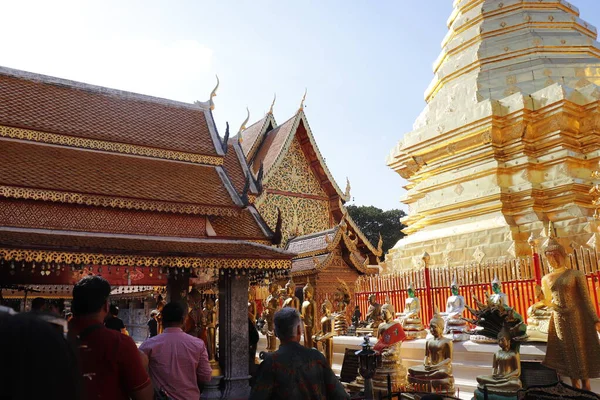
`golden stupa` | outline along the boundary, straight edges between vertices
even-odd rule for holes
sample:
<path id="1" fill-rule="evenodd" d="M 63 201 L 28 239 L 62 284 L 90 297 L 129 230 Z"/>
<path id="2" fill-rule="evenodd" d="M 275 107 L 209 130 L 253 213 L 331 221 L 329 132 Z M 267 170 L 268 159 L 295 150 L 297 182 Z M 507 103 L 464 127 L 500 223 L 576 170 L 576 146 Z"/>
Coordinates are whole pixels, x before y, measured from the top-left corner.
<path id="1" fill-rule="evenodd" d="M 431 254 L 431 265 L 447 266 L 529 254 L 528 237 L 543 230 L 543 220 L 552 220 L 560 231 L 566 245 L 596 245 L 596 228 L 589 191 L 593 182 L 590 174 L 597 167 L 600 156 L 600 50 L 596 28 L 579 18 L 579 9 L 563 0 L 455 0 L 448 23 L 449 31 L 442 43 L 442 53 L 434 64 L 434 78 L 425 94 L 427 105 L 414 124 L 413 131 L 406 134 L 388 156 L 387 164 L 408 181 L 404 203 L 408 205 L 408 215 L 404 220 L 408 236 L 399 241 L 385 259 L 388 270 L 407 268 L 419 262 L 424 251 Z"/>

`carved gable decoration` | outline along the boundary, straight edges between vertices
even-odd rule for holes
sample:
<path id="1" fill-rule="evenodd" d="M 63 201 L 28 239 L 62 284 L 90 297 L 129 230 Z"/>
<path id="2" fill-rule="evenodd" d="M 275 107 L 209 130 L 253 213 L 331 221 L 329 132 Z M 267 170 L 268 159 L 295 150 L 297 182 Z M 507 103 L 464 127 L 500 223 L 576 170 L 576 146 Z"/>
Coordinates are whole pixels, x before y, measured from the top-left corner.
<path id="1" fill-rule="evenodd" d="M 273 190 L 328 197 L 319 182 L 309 164 L 298 140 L 295 137 L 279 167 L 276 171 L 272 171 L 269 175 L 268 181 L 265 182 L 265 186 Z"/>

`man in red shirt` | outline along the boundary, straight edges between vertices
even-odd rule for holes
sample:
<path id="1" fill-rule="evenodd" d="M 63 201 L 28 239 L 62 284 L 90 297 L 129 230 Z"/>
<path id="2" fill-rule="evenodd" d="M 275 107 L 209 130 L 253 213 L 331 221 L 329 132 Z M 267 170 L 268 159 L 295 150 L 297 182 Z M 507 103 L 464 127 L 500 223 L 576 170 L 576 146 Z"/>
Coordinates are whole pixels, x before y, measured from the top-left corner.
<path id="1" fill-rule="evenodd" d="M 165 328 L 163 333 L 148 339 L 140 346 L 140 351 L 144 352 L 149 358 L 149 370 L 155 387 L 162 390 L 171 398 L 175 400 L 196 400 L 200 398 L 199 383 L 205 383 L 211 380 L 212 369 L 209 363 L 206 345 L 202 340 L 185 333 L 182 329 L 185 311 L 181 304 L 174 302 L 165 305 L 162 311 L 163 324 Z"/>
<path id="2" fill-rule="evenodd" d="M 107 329 L 103 323 L 109 309 L 108 299 L 111 291 L 110 283 L 99 276 L 89 276 L 80 280 L 74 287 L 73 292 L 72 311 L 74 316 L 69 325 L 69 337 L 77 344 L 79 353 L 83 380 L 84 390 L 88 399 L 124 400 L 131 399 L 136 400 L 152 400 L 154 392 L 149 377 L 142 364 L 142 358 L 134 342 L 131 338 L 116 331 Z"/>

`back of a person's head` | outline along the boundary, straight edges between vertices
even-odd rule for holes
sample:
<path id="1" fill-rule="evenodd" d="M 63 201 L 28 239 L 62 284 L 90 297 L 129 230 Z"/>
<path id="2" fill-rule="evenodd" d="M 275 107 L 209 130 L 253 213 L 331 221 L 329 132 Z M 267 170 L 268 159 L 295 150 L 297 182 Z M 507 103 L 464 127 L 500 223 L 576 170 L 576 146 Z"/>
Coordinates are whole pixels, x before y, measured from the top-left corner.
<path id="1" fill-rule="evenodd" d="M 274 316 L 275 334 L 280 340 L 285 341 L 294 338 L 296 335 L 296 329 L 301 320 L 300 314 L 295 308 L 291 307 L 287 307 L 278 311 Z"/>
<path id="2" fill-rule="evenodd" d="M 88 276 L 81 279 L 73 288 L 73 298 L 71 307 L 74 317 L 92 314 L 99 312 L 106 303 L 111 291 L 110 283 L 100 276 Z"/>
<path id="3" fill-rule="evenodd" d="M 31 306 L 31 311 L 34 312 L 39 312 L 44 311 L 44 310 L 46 303 L 45 299 L 40 297 L 39 297 L 32 299 Z"/>
<path id="4" fill-rule="evenodd" d="M 171 302 L 166 304 L 163 309 L 161 314 L 163 323 L 165 327 L 173 326 L 182 325 L 185 314 L 185 309 L 180 303 L 176 302 Z"/>
<path id="5" fill-rule="evenodd" d="M 60 333 L 50 324 L 40 318 L 35 314 L 23 314 L 11 315 L 4 313 L 0 313 L 0 345 L 0 360 L 5 367 L 0 375 L 0 399 L 55 399 L 76 400 L 81 399 L 81 375 L 79 371 L 75 351 Z"/>
<path id="6" fill-rule="evenodd" d="M 118 316 L 119 312 L 119 308 L 115 305 L 111 304 L 109 310 L 111 315 L 116 316 L 114 317 Z"/>

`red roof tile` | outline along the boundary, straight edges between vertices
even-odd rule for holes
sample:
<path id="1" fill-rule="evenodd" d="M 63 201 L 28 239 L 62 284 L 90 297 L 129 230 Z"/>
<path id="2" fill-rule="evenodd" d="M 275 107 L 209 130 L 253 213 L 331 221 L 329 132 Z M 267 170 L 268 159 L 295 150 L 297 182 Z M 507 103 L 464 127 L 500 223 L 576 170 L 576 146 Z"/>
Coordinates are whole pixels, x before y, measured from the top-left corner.
<path id="1" fill-rule="evenodd" d="M 296 120 L 296 115 L 281 125 L 267 133 L 262 143 L 252 164 L 253 172 L 257 173 L 260 168 L 261 163 L 263 163 L 265 176 L 276 161 L 282 150 Z"/>
<path id="2" fill-rule="evenodd" d="M 319 263 L 323 263 L 329 256 L 329 254 L 325 254 L 313 257 L 308 257 L 300 259 L 296 259 L 292 260 L 292 273 L 294 274 L 304 272 L 306 272 L 317 269 L 317 266 L 315 264 L 315 258 Z"/>
<path id="3" fill-rule="evenodd" d="M 215 146 L 210 133 L 204 110 L 199 106 L 171 101 L 98 87 L 7 69 L 0 69 L 0 124 L 91 139 L 117 142 L 206 155 L 216 155 Z"/>
<path id="4" fill-rule="evenodd" d="M 268 239 L 249 209 L 244 209 L 238 217 L 222 217 L 218 216 L 210 217 L 209 220 L 215 232 L 218 237 L 237 238 L 267 240 Z"/>
<path id="5" fill-rule="evenodd" d="M 333 240 L 336 233 L 337 227 L 328 230 L 291 239 L 285 249 L 299 254 L 328 249 L 328 244 L 325 238 L 328 236 L 330 241 Z"/>

